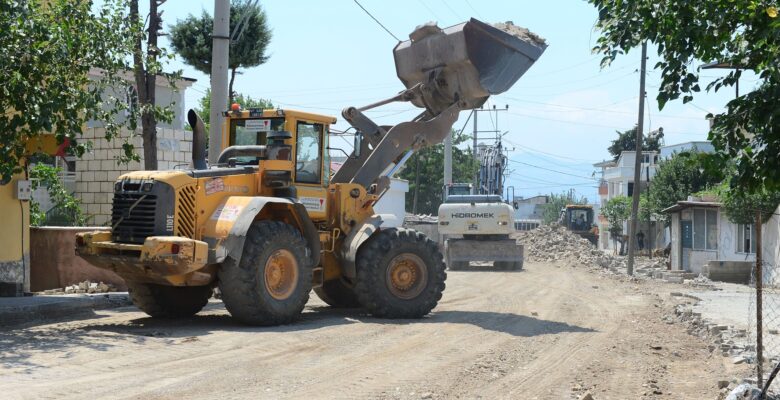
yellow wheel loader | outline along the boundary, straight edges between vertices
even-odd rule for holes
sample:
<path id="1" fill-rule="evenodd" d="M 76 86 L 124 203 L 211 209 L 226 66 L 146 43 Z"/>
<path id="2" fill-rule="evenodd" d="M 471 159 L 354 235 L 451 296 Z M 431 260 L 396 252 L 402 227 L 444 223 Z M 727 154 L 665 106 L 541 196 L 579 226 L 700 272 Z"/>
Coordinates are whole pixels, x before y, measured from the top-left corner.
<path id="1" fill-rule="evenodd" d="M 190 316 L 200 311 L 217 285 L 226 308 L 235 319 L 254 326 L 290 323 L 302 312 L 312 289 L 329 305 L 340 307 L 361 306 L 376 317 L 419 318 L 429 313 L 441 298 L 446 276 L 442 255 L 434 242 L 414 230 L 382 227 L 387 217 L 374 213 L 373 206 L 388 188 L 389 179 L 416 149 L 443 141 L 462 110 L 481 106 L 490 95 L 507 91 L 542 53 L 547 45 L 531 33 L 512 26 L 495 27 L 473 19 L 443 30 L 431 23 L 419 27 L 394 49 L 397 74 L 407 89 L 392 98 L 360 108 L 347 107 L 342 115 L 356 130 L 354 150 L 336 174 L 329 173 L 329 128 L 336 118 L 289 110 L 243 110 L 237 104 L 224 113 L 222 153 L 216 163 L 206 166 L 204 125 L 192 110 L 187 117 L 193 129 L 193 168 L 188 170 L 132 172 L 119 177 L 114 187 L 111 231 L 78 234 L 76 252 L 95 266 L 114 271 L 126 280 L 134 304 L 153 317 Z M 367 110 L 397 101 L 409 102 L 425 110 L 411 121 L 392 126 L 379 126 L 363 113 Z"/>

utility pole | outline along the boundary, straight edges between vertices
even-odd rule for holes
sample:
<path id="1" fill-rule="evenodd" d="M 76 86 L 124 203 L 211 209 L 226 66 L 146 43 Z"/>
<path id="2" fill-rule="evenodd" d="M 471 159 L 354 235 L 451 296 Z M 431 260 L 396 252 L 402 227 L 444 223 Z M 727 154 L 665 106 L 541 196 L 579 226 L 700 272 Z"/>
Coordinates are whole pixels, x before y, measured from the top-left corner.
<path id="1" fill-rule="evenodd" d="M 213 41 L 211 78 L 210 130 L 209 135 L 209 145 L 208 158 L 210 165 L 215 165 L 221 150 L 222 137 L 221 133 L 223 116 L 222 112 L 228 108 L 228 64 L 230 39 L 229 34 L 230 0 L 214 0 L 214 8 Z"/>
<path id="2" fill-rule="evenodd" d="M 629 244 L 627 264 L 627 274 L 632 277 L 634 270 L 634 259 L 635 253 L 639 203 L 641 191 L 640 186 L 641 182 L 641 170 L 643 135 L 644 114 L 645 84 L 647 49 L 647 43 L 643 41 L 641 53 L 640 82 L 639 98 L 638 121 L 636 129 L 636 137 L 633 193 L 632 194 L 632 209 L 629 230 L 628 244 Z"/>
<path id="3" fill-rule="evenodd" d="M 763 387 L 763 363 L 764 359 L 763 354 L 763 284 L 762 235 L 762 219 L 761 210 L 756 211 L 755 231 L 756 235 L 756 270 L 755 274 L 756 280 L 756 328 L 757 339 L 756 346 L 757 358 L 756 363 L 757 383 L 759 387 Z"/>
<path id="4" fill-rule="evenodd" d="M 478 110 L 474 108 L 473 113 L 474 122 L 473 120 L 473 159 L 475 163 L 478 159 L 478 151 L 477 147 L 478 141 Z M 473 175 L 473 181 L 472 194 L 477 194 L 479 190 L 478 188 L 479 184 L 479 169 L 475 169 Z"/>
<path id="5" fill-rule="evenodd" d="M 653 240 L 655 233 L 655 228 L 651 229 L 651 216 L 648 211 L 647 220 L 647 230 L 648 228 L 647 242 L 648 246 L 647 247 L 649 251 L 649 258 L 652 259 L 653 257 L 653 251 L 654 249 L 653 244 Z M 647 187 L 648 199 L 649 201 L 650 181 L 649 170 L 650 162 L 646 167 L 646 179 Z"/>
<path id="6" fill-rule="evenodd" d="M 449 134 L 446 136 L 444 144 L 444 181 L 443 183 L 445 187 L 452 183 L 452 129 Z"/>

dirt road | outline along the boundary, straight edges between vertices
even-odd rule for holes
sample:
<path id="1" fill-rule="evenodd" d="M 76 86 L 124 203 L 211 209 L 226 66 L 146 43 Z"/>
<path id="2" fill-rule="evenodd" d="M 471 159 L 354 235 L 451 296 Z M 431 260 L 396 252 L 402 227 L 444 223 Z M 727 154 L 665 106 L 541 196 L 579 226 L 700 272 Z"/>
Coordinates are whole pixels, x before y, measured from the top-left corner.
<path id="1" fill-rule="evenodd" d="M 419 321 L 378 320 L 356 312 L 330 309 L 313 296 L 300 323 L 276 328 L 253 328 L 234 324 L 218 301 L 194 318 L 176 321 L 153 320 L 131 307 L 98 313 L 94 318 L 0 331 L 0 397 L 7 399 L 121 398 L 158 399 L 255 398 L 382 398 L 427 399 L 451 398 L 572 399 L 589 390 L 595 399 L 676 398 L 689 399 L 717 399 L 717 380 L 727 378 L 730 362 L 706 349 L 708 344 L 686 333 L 682 326 L 665 324 L 661 316 L 668 310 L 670 288 L 655 284 L 622 282 L 577 268 L 528 262 L 524 272 L 450 272 L 443 300 L 431 316 Z"/>

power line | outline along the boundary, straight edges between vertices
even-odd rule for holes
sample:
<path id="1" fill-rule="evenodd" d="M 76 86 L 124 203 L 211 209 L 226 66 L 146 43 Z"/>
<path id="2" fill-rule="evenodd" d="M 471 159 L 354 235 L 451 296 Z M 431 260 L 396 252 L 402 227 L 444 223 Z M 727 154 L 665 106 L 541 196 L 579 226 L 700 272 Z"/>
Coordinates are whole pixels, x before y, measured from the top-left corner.
<path id="1" fill-rule="evenodd" d="M 571 124 L 581 126 L 587 126 L 603 128 L 614 130 L 619 130 L 620 128 L 613 126 L 580 122 L 564 120 L 542 117 L 527 114 L 512 112 L 508 113 L 512 115 L 536 119 L 561 123 Z"/>
<path id="2" fill-rule="evenodd" d="M 465 0 L 466 3 L 471 10 L 481 19 L 483 19 L 483 18 L 479 12 L 473 6 L 470 2 L 469 0 Z"/>
<path id="3" fill-rule="evenodd" d="M 463 19 L 460 15 L 460 14 L 455 11 L 445 0 L 440 0 L 445 6 L 445 7 L 449 9 L 449 11 L 453 13 L 459 20 L 462 19 Z"/>
<path id="4" fill-rule="evenodd" d="M 569 70 L 580 66 L 590 62 L 601 56 L 596 55 L 596 56 L 587 59 L 565 67 L 558 69 L 537 74 L 529 74 L 528 77 L 530 78 L 550 75 L 559 73 L 560 72 Z"/>
<path id="5" fill-rule="evenodd" d="M 376 18 L 365 8 L 356 0 L 353 0 L 361 9 L 379 25 L 390 35 L 399 42 L 401 42 L 402 41 L 387 28 Z"/>
<path id="6" fill-rule="evenodd" d="M 586 177 L 565 172 L 559 171 L 552 169 L 539 166 L 533 164 L 527 163 L 521 161 L 513 160 L 509 159 L 510 162 L 514 162 L 515 163 L 520 164 L 539 169 L 564 175 L 571 176 L 584 179 L 594 180 L 595 182 L 595 178 L 591 177 Z"/>
<path id="7" fill-rule="evenodd" d="M 438 21 L 442 21 L 442 19 L 429 7 L 425 4 L 423 0 L 419 0 L 417 1 L 432 14 L 437 20 Z"/>
<path id="8" fill-rule="evenodd" d="M 523 89 L 544 89 L 556 87 L 567 86 L 577 83 L 590 80 L 608 76 L 613 73 L 630 68 L 636 68 L 636 65 L 629 64 L 624 66 L 615 68 L 605 72 L 602 71 L 594 75 L 579 79 L 576 79 L 571 81 L 554 83 L 555 84 L 533 86 L 521 85 Z M 632 74 L 637 70 L 632 70 L 631 73 Z M 526 82 L 530 80 L 526 80 L 520 83 Z"/>
<path id="9" fill-rule="evenodd" d="M 595 111 L 607 113 L 624 114 L 632 115 L 636 113 L 633 112 L 614 110 L 610 110 L 598 107 L 584 107 L 565 105 L 529 100 L 525 100 L 507 96 L 500 96 L 506 99 L 519 102 L 543 105 L 576 110 L 591 111 Z M 660 115 L 664 118 L 684 119 L 697 120 L 701 120 L 701 117 L 693 117 L 681 115 Z M 566 111 L 545 110 L 541 112 L 564 112 Z M 620 102 L 627 101 L 628 100 L 624 100 Z"/>

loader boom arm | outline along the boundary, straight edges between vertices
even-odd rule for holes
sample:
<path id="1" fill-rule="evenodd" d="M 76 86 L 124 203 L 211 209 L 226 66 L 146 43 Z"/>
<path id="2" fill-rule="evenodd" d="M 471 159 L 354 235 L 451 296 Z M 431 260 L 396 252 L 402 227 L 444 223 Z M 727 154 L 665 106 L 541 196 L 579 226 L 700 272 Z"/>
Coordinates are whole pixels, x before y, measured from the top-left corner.
<path id="1" fill-rule="evenodd" d="M 525 30 L 509 23 L 492 26 L 472 18 L 466 22 L 443 29 L 432 23 L 419 26 L 409 35 L 410 39 L 399 43 L 394 50 L 395 63 L 398 76 L 407 89 L 392 97 L 360 108 L 350 107 L 343 110 L 342 115 L 363 139 L 333 178 L 332 183 L 355 183 L 368 188 L 376 184 L 375 193 L 381 194 L 389 185 L 389 177 L 380 175 L 395 163 L 394 173 L 414 150 L 442 142 L 450 132 L 461 111 L 481 106 L 491 95 L 505 92 L 526 72 L 541 55 L 547 46 L 544 40 Z M 409 102 L 426 110 L 412 120 L 392 126 L 380 126 L 365 115 L 365 111 L 393 102 Z"/>

